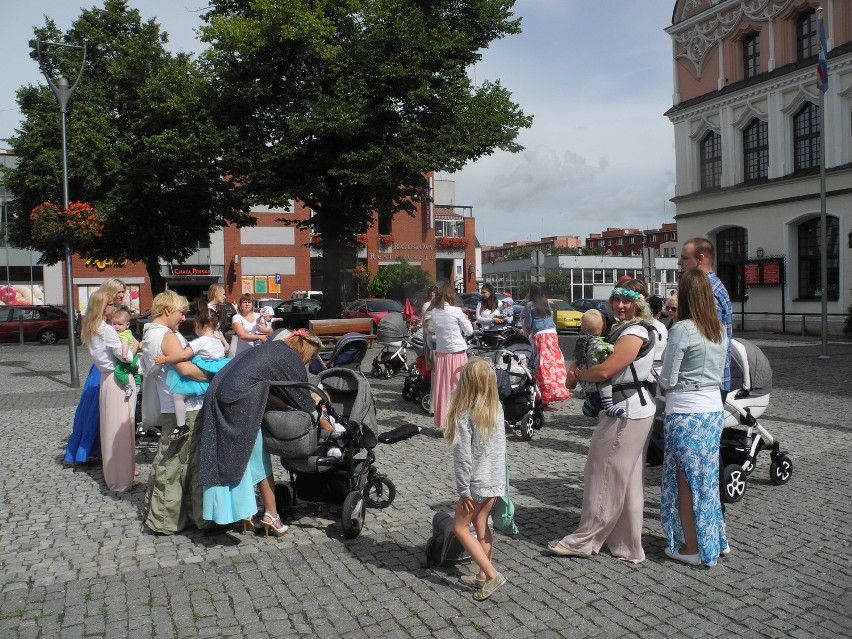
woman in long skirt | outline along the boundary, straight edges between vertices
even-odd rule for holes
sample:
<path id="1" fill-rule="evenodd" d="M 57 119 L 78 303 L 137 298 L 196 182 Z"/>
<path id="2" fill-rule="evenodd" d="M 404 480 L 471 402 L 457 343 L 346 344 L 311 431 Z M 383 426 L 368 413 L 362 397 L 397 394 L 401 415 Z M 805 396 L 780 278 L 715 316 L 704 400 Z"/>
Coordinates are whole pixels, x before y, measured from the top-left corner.
<path id="1" fill-rule="evenodd" d="M 570 392 L 566 386 L 567 373 L 563 355 L 559 346 L 556 327 L 548 301 L 540 286 L 533 284 L 529 288 L 528 300 L 524 312 L 523 326 L 527 334 L 531 335 L 539 356 L 539 365 L 535 372 L 535 379 L 542 397 L 542 403 L 546 406 L 552 403 L 565 400 L 570 398 Z"/>

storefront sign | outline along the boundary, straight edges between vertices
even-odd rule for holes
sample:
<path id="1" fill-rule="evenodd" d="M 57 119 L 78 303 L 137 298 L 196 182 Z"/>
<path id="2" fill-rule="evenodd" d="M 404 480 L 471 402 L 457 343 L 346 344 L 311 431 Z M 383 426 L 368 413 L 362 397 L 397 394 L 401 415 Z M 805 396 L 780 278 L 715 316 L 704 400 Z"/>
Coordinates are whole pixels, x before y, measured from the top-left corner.
<path id="1" fill-rule="evenodd" d="M 122 268 L 126 267 L 128 263 L 128 259 L 119 260 L 107 259 L 101 260 L 97 260 L 93 258 L 86 258 L 86 266 L 94 266 L 98 271 L 102 271 L 108 268 Z"/>
<path id="2" fill-rule="evenodd" d="M 211 268 L 208 266 L 171 266 L 171 274 L 174 276 L 211 276 Z"/>
<path id="3" fill-rule="evenodd" d="M 369 259 L 374 260 L 380 260 L 384 262 L 393 262 L 402 259 L 408 262 L 422 262 L 436 259 L 434 255 L 414 255 L 394 253 L 388 252 L 390 253 L 383 253 L 379 254 L 373 253 L 369 253 Z"/>

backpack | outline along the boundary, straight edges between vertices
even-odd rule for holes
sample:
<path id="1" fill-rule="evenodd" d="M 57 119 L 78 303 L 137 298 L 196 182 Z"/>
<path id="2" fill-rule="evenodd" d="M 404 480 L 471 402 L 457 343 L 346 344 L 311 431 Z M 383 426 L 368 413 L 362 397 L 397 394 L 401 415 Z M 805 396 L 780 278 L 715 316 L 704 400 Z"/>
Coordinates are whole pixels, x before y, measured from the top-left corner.
<path id="1" fill-rule="evenodd" d="M 452 531 L 453 514 L 447 512 L 439 511 L 433 516 L 432 525 L 432 535 L 426 544 L 424 567 L 445 566 L 450 566 L 470 561 L 471 558 Z"/>

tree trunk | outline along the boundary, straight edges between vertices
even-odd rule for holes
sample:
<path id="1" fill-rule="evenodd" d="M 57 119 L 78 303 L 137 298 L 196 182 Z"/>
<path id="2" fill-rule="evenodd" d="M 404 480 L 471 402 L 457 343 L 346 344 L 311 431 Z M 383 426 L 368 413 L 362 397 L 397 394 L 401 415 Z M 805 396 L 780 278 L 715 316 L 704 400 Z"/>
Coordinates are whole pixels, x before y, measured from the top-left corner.
<path id="1" fill-rule="evenodd" d="M 145 260 L 146 268 L 151 288 L 152 294 L 154 296 L 165 290 L 166 286 L 165 278 L 161 275 L 159 257 L 155 255 L 154 256 L 150 256 Z"/>
<path id="2" fill-rule="evenodd" d="M 333 230 L 322 229 L 321 233 L 322 239 L 323 262 L 322 266 L 323 280 L 323 298 L 322 315 L 326 318 L 340 318 L 342 311 L 342 303 L 351 301 L 351 271 L 354 265 L 355 248 L 349 246 L 342 242 L 341 236 Z"/>

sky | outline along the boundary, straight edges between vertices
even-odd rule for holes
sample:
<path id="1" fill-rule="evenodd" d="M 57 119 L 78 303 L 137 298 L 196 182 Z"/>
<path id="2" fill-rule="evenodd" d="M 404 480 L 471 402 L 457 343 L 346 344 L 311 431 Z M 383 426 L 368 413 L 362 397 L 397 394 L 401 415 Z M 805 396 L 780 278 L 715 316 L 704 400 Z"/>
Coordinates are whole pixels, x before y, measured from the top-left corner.
<path id="1" fill-rule="evenodd" d="M 670 24 L 675 0 L 597 0 L 517 0 L 513 12 L 522 19 L 522 33 L 499 40 L 482 52 L 482 60 L 469 70 L 475 83 L 499 80 L 526 114 L 534 116 L 533 127 L 522 131 L 517 140 L 526 149 L 514 154 L 499 151 L 473 162 L 455 174 L 439 173 L 436 177 L 455 181 L 455 204 L 473 207 L 479 242 L 487 246 L 554 235 L 576 235 L 582 238 L 610 227 L 649 229 L 673 220 L 674 168 L 673 127 L 663 113 L 673 105 L 671 41 L 663 29 Z M 83 8 L 103 4 L 94 0 L 0 0 L 0 149 L 9 147 L 1 140 L 13 136 L 21 118 L 14 95 L 19 86 L 45 82 L 29 55 L 27 42 L 47 14 L 65 31 Z M 145 19 L 154 18 L 169 35 L 171 51 L 197 52 L 202 48 L 196 34 L 205 0 L 129 0 Z"/>

